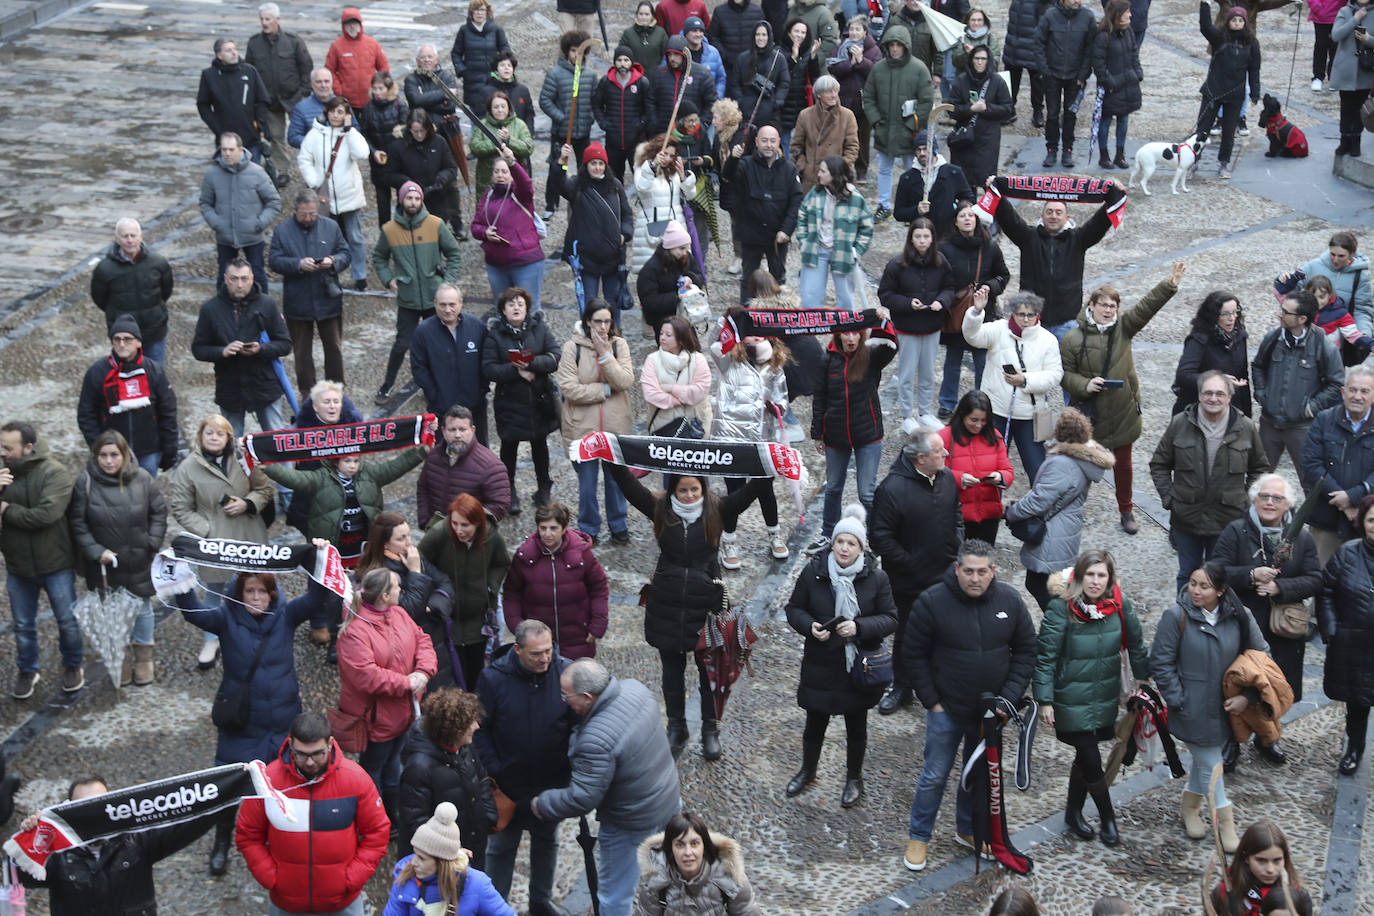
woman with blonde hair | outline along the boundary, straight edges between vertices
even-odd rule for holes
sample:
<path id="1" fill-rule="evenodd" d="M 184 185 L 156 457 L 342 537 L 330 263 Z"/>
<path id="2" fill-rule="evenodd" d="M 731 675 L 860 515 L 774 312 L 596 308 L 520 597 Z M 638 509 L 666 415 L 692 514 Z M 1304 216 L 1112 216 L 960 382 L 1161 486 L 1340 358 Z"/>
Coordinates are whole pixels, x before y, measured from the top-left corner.
<path id="1" fill-rule="evenodd" d="M 411 838 L 413 853 L 397 862 L 394 872 L 396 879 L 382 916 L 425 916 L 436 912 L 458 916 L 515 916 L 515 912 L 501 897 L 486 874 L 470 866 L 457 820 L 457 811 L 453 804 L 444 801 L 435 808 L 433 816 L 416 830 Z"/>

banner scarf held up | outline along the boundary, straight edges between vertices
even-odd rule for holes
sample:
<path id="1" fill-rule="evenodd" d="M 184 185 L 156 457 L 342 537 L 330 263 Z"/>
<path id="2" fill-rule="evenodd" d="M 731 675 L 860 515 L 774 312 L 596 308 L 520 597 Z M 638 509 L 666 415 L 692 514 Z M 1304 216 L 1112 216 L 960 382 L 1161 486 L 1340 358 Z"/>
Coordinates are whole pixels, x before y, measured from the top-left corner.
<path id="1" fill-rule="evenodd" d="M 1017 175 L 998 177 L 990 184 L 976 206 L 991 218 L 1004 198 L 1081 203 L 1107 204 L 1106 214 L 1114 229 L 1119 229 L 1124 216 L 1126 193 L 1117 188 L 1113 180 L 1069 175 Z"/>
<path id="2" fill-rule="evenodd" d="M 572 444 L 569 450 L 570 459 L 577 462 L 601 459 L 611 463 L 653 472 L 681 475 L 745 478 L 781 477 L 794 481 L 802 480 L 803 467 L 798 450 L 779 443 L 707 439 L 697 440 L 663 437 L 633 436 L 595 432 Z"/>
<path id="3" fill-rule="evenodd" d="M 47 860 L 53 854 L 123 834 L 180 824 L 233 807 L 246 798 L 262 798 L 266 804 L 278 806 L 285 818 L 295 820 L 285 796 L 271 785 L 263 762 L 255 760 L 178 775 L 84 799 L 64 802 L 40 811 L 37 825 L 30 830 L 17 833 L 4 843 L 4 851 L 29 875 L 45 881 Z"/>
<path id="4" fill-rule="evenodd" d="M 321 550 L 308 543 L 296 544 L 263 543 L 214 538 L 201 538 L 185 533 L 173 537 L 171 548 L 172 557 L 190 564 L 234 571 L 241 574 L 257 572 L 279 574 L 298 570 L 346 601 L 351 600 L 351 585 L 337 548 L 331 544 Z M 162 582 L 175 582 L 178 578 L 172 570 L 162 576 L 159 564 L 172 561 L 164 550 L 154 561 L 154 583 L 159 586 L 159 593 L 183 591 L 178 587 L 163 587 Z"/>
<path id="5" fill-rule="evenodd" d="M 753 336 L 784 338 L 798 336 L 820 336 L 891 326 L 880 318 L 873 308 L 861 312 L 844 309 L 819 308 L 775 309 L 741 308 L 725 317 L 719 339 L 722 353 L 729 353 L 744 337 Z"/>
<path id="6" fill-rule="evenodd" d="M 423 414 L 378 420 L 299 429 L 289 428 L 257 433 L 243 437 L 243 448 L 250 470 L 254 465 L 339 458 L 344 456 L 384 452 L 419 445 L 433 445 L 436 439 L 430 428 L 436 419 L 434 414 Z"/>

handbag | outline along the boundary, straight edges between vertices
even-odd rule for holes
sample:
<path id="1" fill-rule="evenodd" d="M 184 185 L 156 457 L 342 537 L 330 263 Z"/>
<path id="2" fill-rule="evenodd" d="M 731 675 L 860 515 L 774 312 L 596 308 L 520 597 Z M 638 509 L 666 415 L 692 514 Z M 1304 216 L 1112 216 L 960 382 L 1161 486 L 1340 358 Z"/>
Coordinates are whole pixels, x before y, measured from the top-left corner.
<path id="1" fill-rule="evenodd" d="M 976 140 L 974 131 L 979 115 L 975 114 L 967 123 L 955 127 L 946 137 L 947 148 L 953 152 L 966 152 L 974 146 Z M 974 100 L 984 99 L 991 81 L 989 77 Z"/>
<path id="2" fill-rule="evenodd" d="M 651 431 L 651 435 L 657 437 L 695 439 L 703 439 L 705 435 L 702 421 L 697 417 L 680 417 Z"/>
<path id="3" fill-rule="evenodd" d="M 893 658 L 891 650 L 884 642 L 875 648 L 867 649 L 861 647 L 857 649 L 855 660 L 849 672 L 852 685 L 860 689 L 884 688 L 892 684 L 894 679 Z"/>
<path id="4" fill-rule="evenodd" d="M 350 714 L 336 707 L 327 710 L 327 716 L 333 738 L 342 750 L 348 753 L 361 753 L 368 747 L 366 714 Z"/>
<path id="5" fill-rule="evenodd" d="M 1007 520 L 1007 526 L 1012 535 L 1028 546 L 1037 546 L 1043 541 L 1047 533 L 1047 522 L 1039 516 L 1030 516 L 1015 521 Z"/>
<path id="6" fill-rule="evenodd" d="M 980 247 L 974 276 L 972 282 L 958 291 L 954 303 L 947 312 L 945 324 L 942 330 L 945 333 L 962 335 L 962 325 L 965 314 L 974 303 L 974 295 L 980 284 L 981 270 L 981 264 L 983 257 L 983 251 Z"/>
<path id="7" fill-rule="evenodd" d="M 1042 442 L 1052 438 L 1054 433 L 1055 419 L 1055 413 L 1048 403 L 1042 405 L 1038 404 L 1035 394 L 1030 393 L 1032 411 L 1032 423 L 1033 437 L 1036 442 Z M 1020 346 L 1013 344 L 1023 376 L 1026 371 Z"/>
<path id="8" fill-rule="evenodd" d="M 251 684 L 267 644 L 268 638 L 265 634 L 260 643 L 246 677 L 235 690 L 225 690 L 226 683 L 222 681 L 213 700 L 211 714 L 212 722 L 217 728 L 230 731 L 240 731 L 248 724 L 250 717 Z"/>
<path id="9" fill-rule="evenodd" d="M 1269 628 L 1274 636 L 1292 639 L 1306 639 L 1309 633 L 1312 614 L 1311 606 L 1308 601 L 1283 602 L 1270 601 Z"/>

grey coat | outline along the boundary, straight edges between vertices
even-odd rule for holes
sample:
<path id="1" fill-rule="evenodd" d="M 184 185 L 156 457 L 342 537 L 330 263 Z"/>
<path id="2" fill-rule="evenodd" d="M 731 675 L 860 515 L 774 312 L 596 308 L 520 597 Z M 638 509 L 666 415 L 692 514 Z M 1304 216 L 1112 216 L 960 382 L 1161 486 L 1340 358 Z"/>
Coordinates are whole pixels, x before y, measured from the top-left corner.
<path id="1" fill-rule="evenodd" d="M 730 837 L 712 832 L 710 837 L 717 850 L 717 860 L 705 864 L 692 879 L 684 879 L 677 868 L 668 866 L 672 850 L 665 850 L 663 832 L 650 837 L 639 846 L 638 857 L 641 877 L 633 916 L 762 916 L 762 912 L 745 873 L 742 853 L 737 842 Z"/>
<path id="2" fill-rule="evenodd" d="M 103 472 L 92 457 L 74 486 L 68 512 L 73 539 L 81 558 L 88 589 L 97 589 L 102 581 L 99 559 L 107 548 L 115 554 L 119 564 L 105 570 L 110 588 L 124 587 L 139 597 L 150 598 L 154 592 L 150 574 L 154 554 L 161 548 L 167 525 L 167 508 L 161 492 L 147 472 L 131 461 L 117 478 Z"/>
<path id="3" fill-rule="evenodd" d="M 1049 456 L 1041 467 L 1029 492 L 1005 511 L 1008 523 L 1035 516 L 1044 518 L 1047 528 L 1046 537 L 1037 545 L 1023 545 L 1020 556 L 1024 568 L 1032 572 L 1053 573 L 1072 565 L 1079 554 L 1080 540 L 1084 522 L 1084 505 L 1090 485 L 1102 479 L 1106 470 L 1114 466 L 1115 460 L 1111 452 L 1094 441 L 1082 444 L 1070 443 L 1054 443 L 1049 446 Z"/>
<path id="4" fill-rule="evenodd" d="M 1308 425 L 1319 411 L 1337 404 L 1346 373 L 1337 350 L 1320 328 L 1309 326 L 1308 331 L 1295 348 L 1289 348 L 1280 338 L 1283 332 L 1280 327 L 1268 333 L 1261 342 L 1252 366 L 1251 382 L 1255 398 L 1270 422 L 1279 428 Z"/>
<path id="5" fill-rule="evenodd" d="M 1357 53 L 1360 48 L 1354 33 L 1356 26 L 1363 25 L 1367 30 L 1374 22 L 1367 17 L 1364 23 L 1357 22 L 1353 17 L 1358 5 L 1352 2 L 1341 8 L 1332 27 L 1331 40 L 1336 43 L 1336 51 L 1328 84 L 1329 88 L 1341 91 L 1354 91 L 1368 89 L 1374 82 L 1374 71 L 1359 67 Z M 1374 42 L 1371 38 L 1365 45 Z"/>
<path id="6" fill-rule="evenodd" d="M 1169 710 L 1169 730 L 1176 740 L 1206 747 L 1220 746 L 1232 736 L 1229 718 L 1223 707 L 1222 678 L 1227 669 L 1243 651 L 1253 649 L 1269 654 L 1269 646 L 1251 615 L 1234 592 L 1228 589 L 1221 600 L 1219 618 L 1215 626 L 1210 625 L 1185 591 L 1178 604 L 1164 612 L 1156 629 L 1150 655 L 1151 673 Z M 1186 614 L 1181 634 L 1179 614 Z"/>
<path id="7" fill-rule="evenodd" d="M 218 243 L 239 248 L 260 244 L 265 241 L 265 233 L 281 211 L 281 200 L 277 189 L 262 167 L 252 162 L 247 155 L 242 155 L 237 166 L 230 167 L 217 155 L 203 177 L 199 205 L 202 216 L 215 234 Z"/>
<path id="8" fill-rule="evenodd" d="M 638 680 L 613 678 L 571 734 L 568 755 L 573 772 L 569 786 L 538 794 L 538 817 L 549 821 L 584 814 L 596 809 L 599 822 L 627 832 L 646 831 L 662 826 L 679 807 L 680 793 L 678 774 L 659 716 L 657 699 Z"/>

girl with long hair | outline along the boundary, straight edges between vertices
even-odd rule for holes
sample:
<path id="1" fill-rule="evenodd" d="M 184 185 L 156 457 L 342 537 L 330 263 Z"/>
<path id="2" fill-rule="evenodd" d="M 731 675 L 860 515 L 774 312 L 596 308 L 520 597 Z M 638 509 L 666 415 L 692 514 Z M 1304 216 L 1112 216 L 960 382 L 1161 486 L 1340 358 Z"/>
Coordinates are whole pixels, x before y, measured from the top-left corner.
<path id="1" fill-rule="evenodd" d="M 1226 872 L 1226 879 L 1211 890 L 1210 900 L 1217 913 L 1237 912 L 1228 905 L 1235 899 L 1243 916 L 1258 916 L 1265 911 L 1262 906 L 1274 891 L 1301 890 L 1302 882 L 1293 862 L 1286 836 L 1278 825 L 1266 818 L 1251 824 L 1241 836 L 1239 845 Z"/>
<path id="2" fill-rule="evenodd" d="M 1248 338 L 1242 307 L 1236 295 L 1228 290 L 1212 290 L 1201 302 L 1192 320 L 1175 373 L 1172 391 L 1177 396 L 1170 414 L 1175 416 L 1189 406 L 1198 403 L 1197 379 L 1204 372 L 1215 369 L 1226 373 L 1233 387 L 1232 406 L 1249 416 L 1253 413 L 1252 398 L 1248 381 L 1250 363 L 1247 344 Z"/>
<path id="3" fill-rule="evenodd" d="M 1128 116 L 1141 108 L 1141 83 L 1143 79 L 1135 33 L 1131 26 L 1132 11 L 1130 0 L 1110 0 L 1106 7 L 1099 31 L 1092 44 L 1092 62 L 1098 85 L 1102 89 L 1101 118 L 1097 139 L 1099 150 L 1099 167 L 1128 169 L 1132 166 L 1125 157 Z M 1107 142 L 1111 119 L 1116 118 L 1116 160 L 1109 159 Z"/>
<path id="4" fill-rule="evenodd" d="M 897 335 L 899 350 L 897 376 L 899 409 L 905 433 L 918 426 L 937 428 L 943 425 L 933 413 L 935 365 L 938 354 L 939 334 L 954 298 L 954 283 L 949 263 L 936 246 L 934 223 L 920 216 L 909 225 L 902 255 L 889 261 L 883 273 L 878 292 L 880 302 L 889 310 Z M 913 405 L 913 381 L 917 384 Z"/>
<path id="5" fill-rule="evenodd" d="M 957 404 L 949 425 L 940 428 L 939 435 L 949 454 L 947 463 L 958 485 L 966 538 L 994 544 L 1002 514 L 1002 493 L 1012 485 L 1013 473 L 1005 441 L 995 424 L 990 397 L 982 391 L 973 390 L 966 393 Z"/>
<path id="6" fill-rule="evenodd" d="M 843 157 L 831 154 L 817 166 L 817 182 L 803 199 L 799 212 L 796 232 L 802 263 L 799 284 L 802 306 L 810 308 L 823 307 L 827 277 L 833 277 L 837 308 L 853 310 L 855 265 L 871 244 L 873 236 L 873 216 L 864 198 L 851 183 L 850 167 Z"/>

